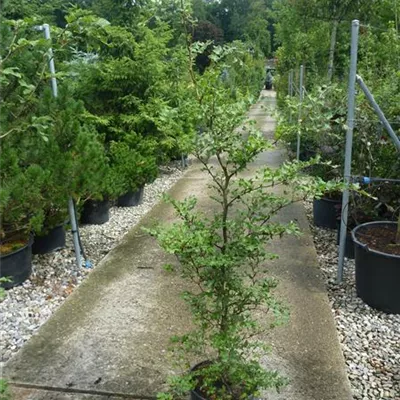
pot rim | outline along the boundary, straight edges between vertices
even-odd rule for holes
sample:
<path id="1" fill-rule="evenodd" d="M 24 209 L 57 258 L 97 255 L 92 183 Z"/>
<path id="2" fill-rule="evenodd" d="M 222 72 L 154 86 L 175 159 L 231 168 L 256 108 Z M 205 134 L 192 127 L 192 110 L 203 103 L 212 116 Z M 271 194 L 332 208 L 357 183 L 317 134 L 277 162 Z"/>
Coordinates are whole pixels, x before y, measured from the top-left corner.
<path id="1" fill-rule="evenodd" d="M 321 198 L 315 198 L 314 201 L 323 201 L 327 202 L 336 203 L 340 204 L 342 201 L 342 199 L 333 199 L 322 196 Z"/>
<path id="2" fill-rule="evenodd" d="M 34 238 L 32 234 L 30 234 L 29 238 L 26 244 L 22 247 L 10 253 L 4 254 L 5 255 L 1 254 L 0 256 L 1 261 L 2 260 L 25 250 L 33 244 Z"/>
<path id="3" fill-rule="evenodd" d="M 396 259 L 400 260 L 400 255 L 396 255 L 382 252 L 377 250 L 371 249 L 369 248 L 367 244 L 365 244 L 358 240 L 356 235 L 358 231 L 366 226 L 373 225 L 397 225 L 397 222 L 389 221 L 372 221 L 374 222 L 369 222 L 359 225 L 351 231 L 352 237 L 354 244 L 366 251 L 379 256 L 392 259 Z"/>

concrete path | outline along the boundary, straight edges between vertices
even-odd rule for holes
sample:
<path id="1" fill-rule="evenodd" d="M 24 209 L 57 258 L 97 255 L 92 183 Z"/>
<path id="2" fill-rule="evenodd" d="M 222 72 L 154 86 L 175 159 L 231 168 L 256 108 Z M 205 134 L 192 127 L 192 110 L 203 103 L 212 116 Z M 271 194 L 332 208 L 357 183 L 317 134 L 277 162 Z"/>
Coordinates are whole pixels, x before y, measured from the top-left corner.
<path id="1" fill-rule="evenodd" d="M 190 317 L 179 295 L 187 284 L 174 275 L 163 271 L 161 267 L 168 259 L 152 238 L 142 232 L 141 228 L 150 224 L 155 220 L 166 222 L 173 220 L 172 207 L 159 203 L 123 240 L 101 263 L 88 278 L 67 300 L 54 315 L 6 366 L 4 374 L 13 384 L 15 400 L 113 400 L 122 398 L 139 399 L 153 398 L 173 369 L 167 350 L 170 336 L 189 330 Z M 268 393 L 268 400 L 351 400 L 351 394 L 328 300 L 317 265 L 316 255 L 304 209 L 300 204 L 285 210 L 280 218 L 284 220 L 297 220 L 304 232 L 301 238 L 288 237 L 271 245 L 281 258 L 270 266 L 271 273 L 280 280 L 279 294 L 289 305 L 291 312 L 290 322 L 265 336 L 265 341 L 272 344 L 272 353 L 263 358 L 264 365 L 277 369 L 290 378 L 290 385 L 280 394 Z M 173 196 L 181 199 L 189 195 L 196 195 L 203 210 L 212 212 L 214 205 L 207 197 L 207 177 L 195 163 L 171 190 Z M 248 114 L 258 121 L 259 126 L 267 137 L 273 137 L 274 121 L 266 116 L 265 105 L 274 106 L 275 99 L 264 91 L 261 99 Z M 256 167 L 264 164 L 277 165 L 284 159 L 284 152 L 278 149 L 261 154 L 247 173 L 251 174 Z"/>

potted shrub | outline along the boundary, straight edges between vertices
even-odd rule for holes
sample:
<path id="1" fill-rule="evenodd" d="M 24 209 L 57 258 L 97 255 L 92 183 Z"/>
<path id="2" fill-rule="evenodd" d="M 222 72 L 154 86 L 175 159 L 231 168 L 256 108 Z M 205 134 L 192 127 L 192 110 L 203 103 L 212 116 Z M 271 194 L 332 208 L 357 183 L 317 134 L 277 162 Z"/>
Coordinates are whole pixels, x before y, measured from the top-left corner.
<path id="1" fill-rule="evenodd" d="M 28 22 L 22 20 L 14 21 L 1 18 L 0 26 L 2 39 L 0 47 L 0 89 L 1 93 L 0 102 L 1 111 L 0 120 L 1 164 L 0 212 L 2 216 L 0 231 L 1 277 L 8 277 L 12 280 L 2 284 L 7 288 L 23 282 L 29 275 L 31 270 L 31 229 L 41 229 L 44 217 L 43 206 L 44 202 L 43 191 L 49 174 L 32 157 L 32 149 L 29 145 L 31 136 L 45 141 L 50 117 L 37 114 L 39 96 L 45 84 L 44 75 L 40 73 L 46 66 L 46 53 L 49 47 L 45 40 L 38 39 L 38 34 L 31 29 L 32 20 Z"/>
<path id="2" fill-rule="evenodd" d="M 8 147 L 3 141 L 1 159 L 2 157 L 0 200 L 0 211 L 2 218 L 0 229 L 0 247 L 1 261 L 0 277 L 9 277 L 10 281 L 3 283 L 3 287 L 11 287 L 21 283 L 28 278 L 31 272 L 32 240 L 31 229 L 41 229 L 44 215 L 42 207 L 43 203 L 42 190 L 46 183 L 47 174 L 39 165 L 31 165 L 23 168 L 19 164 L 21 153 Z"/>
<path id="3" fill-rule="evenodd" d="M 150 141 L 142 138 L 137 135 L 128 135 L 124 141 L 110 143 L 110 155 L 112 174 L 116 191 L 119 195 L 117 201 L 117 205 L 123 207 L 127 207 L 139 205 L 143 198 L 144 185 L 154 180 L 157 176 L 158 170 L 155 157 L 152 153 L 152 145 Z"/>
<path id="4" fill-rule="evenodd" d="M 192 332 L 174 339 L 179 354 L 190 359 L 182 375 L 175 376 L 170 380 L 171 391 L 158 395 L 160 399 L 185 398 L 187 391 L 191 391 L 191 399 L 226 400 L 254 398 L 262 389 L 283 387 L 285 380 L 275 371 L 268 371 L 260 363 L 256 353 L 265 346 L 253 339 L 262 327 L 252 312 L 260 306 L 272 318 L 267 323 L 278 324 L 286 319 L 286 310 L 272 294 L 277 282 L 265 273 L 267 262 L 276 257 L 264 247 L 267 241 L 285 234 L 299 233 L 295 223 L 283 224 L 273 221 L 273 217 L 285 206 L 308 195 L 320 195 L 328 187 L 319 179 L 308 178 L 298 172 L 313 163 L 286 163 L 276 170 L 266 167 L 260 168 L 255 176 L 247 178 L 240 175 L 258 154 L 268 148 L 268 144 L 252 124 L 245 124 L 243 131 L 236 128 L 243 123 L 248 104 L 245 89 L 237 90 L 233 99 L 231 91 L 221 83 L 219 76 L 226 64 L 227 55 L 235 51 L 232 47 L 215 47 L 209 58 L 213 61 L 204 74 L 193 79 L 193 86 L 198 94 L 197 115 L 202 123 L 203 131 L 196 141 L 194 154 L 210 177 L 211 198 L 216 201 L 215 211 L 201 212 L 197 207 L 197 200 L 194 196 L 181 201 L 170 199 L 179 220 L 170 226 L 159 226 L 149 230 L 156 237 L 163 249 L 177 257 L 178 265 L 169 265 L 168 269 L 176 269 L 181 276 L 195 285 L 182 294 L 192 311 L 194 328 Z M 270 189 L 290 182 L 291 191 L 281 195 Z M 203 45 L 195 44 L 188 47 L 192 66 L 197 51 L 201 51 Z M 189 362 L 194 359 L 202 361 L 194 365 Z"/>

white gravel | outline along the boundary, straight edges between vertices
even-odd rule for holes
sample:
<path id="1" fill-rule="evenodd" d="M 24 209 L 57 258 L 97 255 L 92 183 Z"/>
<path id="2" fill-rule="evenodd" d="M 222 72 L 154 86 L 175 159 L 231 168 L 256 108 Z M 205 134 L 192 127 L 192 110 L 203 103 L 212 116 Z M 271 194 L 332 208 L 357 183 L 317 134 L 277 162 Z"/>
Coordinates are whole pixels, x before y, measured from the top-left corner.
<path id="1" fill-rule="evenodd" d="M 336 242 L 336 231 L 314 227 L 311 221 L 311 225 L 320 265 L 325 277 L 330 301 L 347 367 L 347 371 L 353 391 L 354 399 L 361 400 L 400 400 L 400 315 L 389 315 L 373 309 L 367 305 L 356 295 L 355 282 L 355 266 L 353 260 L 346 260 L 344 279 L 342 285 L 336 285 L 335 281 L 337 269 L 338 253 Z M 310 220 L 312 220 L 311 205 L 306 203 Z"/>
<path id="2" fill-rule="evenodd" d="M 38 255 L 33 257 L 33 272 L 29 280 L 25 281 L 23 285 L 7 290 L 6 298 L 0 303 L 0 333 L 1 365 L 12 357 L 22 346 L 39 328 L 90 273 L 91 269 L 76 266 L 71 234 L 67 234 L 67 247 L 57 252 L 45 255 Z M 87 257 L 92 263 L 94 269 L 99 262 L 144 215 L 160 200 L 160 196 L 172 186 L 181 176 L 183 172 L 179 168 L 172 166 L 162 168 L 159 179 L 145 187 L 143 203 L 136 207 L 123 208 L 113 207 L 110 211 L 110 221 L 102 225 L 85 225 L 80 228 L 81 239 Z"/>

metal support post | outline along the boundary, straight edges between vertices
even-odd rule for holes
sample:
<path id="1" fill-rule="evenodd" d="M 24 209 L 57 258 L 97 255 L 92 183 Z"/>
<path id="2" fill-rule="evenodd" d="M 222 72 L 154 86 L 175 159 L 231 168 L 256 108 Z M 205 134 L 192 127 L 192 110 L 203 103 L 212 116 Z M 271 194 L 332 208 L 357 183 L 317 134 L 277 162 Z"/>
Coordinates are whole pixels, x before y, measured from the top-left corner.
<path id="1" fill-rule="evenodd" d="M 58 91 L 55 68 L 54 59 L 54 57 L 52 47 L 50 47 L 48 52 L 49 62 L 49 67 L 51 75 L 51 83 L 53 95 L 55 97 L 59 96 L 58 95 Z M 44 24 L 42 25 L 44 32 L 44 36 L 46 40 L 51 40 L 50 32 L 50 28 L 48 24 Z"/>
<path id="2" fill-rule="evenodd" d="M 292 69 L 290 72 L 290 88 L 289 95 L 292 96 L 293 96 L 293 88 L 294 76 L 294 72 Z"/>
<path id="3" fill-rule="evenodd" d="M 351 171 L 352 149 L 354 125 L 355 103 L 355 91 L 357 67 L 358 46 L 359 26 L 359 20 L 352 20 L 351 43 L 351 54 L 350 71 L 348 89 L 348 106 L 347 127 L 345 154 L 344 181 L 348 186 L 351 181 Z M 347 187 L 343 193 L 340 233 L 339 258 L 337 276 L 337 282 L 340 283 L 343 278 L 344 257 L 345 251 L 347 229 L 349 196 L 349 190 Z"/>
<path id="4" fill-rule="evenodd" d="M 76 259 L 77 266 L 81 267 L 82 263 L 81 256 L 81 248 L 79 242 L 75 209 L 75 205 L 72 198 L 69 198 L 68 203 L 69 214 L 70 218 L 73 238 L 74 248 Z M 52 93 L 55 98 L 59 97 L 58 96 L 58 90 L 53 51 L 51 45 L 48 51 L 49 67 L 51 75 L 51 81 Z M 44 32 L 44 36 L 46 40 L 51 40 L 50 30 L 50 26 L 47 24 L 42 24 L 44 25 L 34 27 L 38 30 Z"/>
<path id="5" fill-rule="evenodd" d="M 293 70 L 290 70 L 288 77 L 288 95 L 291 96 L 293 95 Z"/>
<path id="6" fill-rule="evenodd" d="M 69 213 L 71 224 L 71 229 L 73 237 L 74 248 L 75 252 L 77 266 L 80 267 L 82 266 L 81 253 L 81 249 L 79 243 L 77 224 L 76 217 L 75 209 L 75 205 L 73 199 L 70 197 L 68 200 L 68 205 Z"/>
<path id="7" fill-rule="evenodd" d="M 288 94 L 291 99 L 293 96 L 293 70 L 290 70 L 288 78 Z M 289 122 L 291 125 L 292 121 L 292 113 L 290 109 L 289 110 Z"/>
<path id="8" fill-rule="evenodd" d="M 301 124 L 302 108 L 302 104 L 304 96 L 304 90 L 303 86 L 304 76 L 304 67 L 302 64 L 300 67 L 300 73 L 299 94 L 299 100 L 300 100 L 299 104 L 298 123 L 297 144 L 297 160 L 299 161 L 300 157 L 300 153 L 301 133 Z"/>
<path id="9" fill-rule="evenodd" d="M 398 151 L 400 152 L 400 140 L 387 120 L 384 114 L 375 100 L 372 94 L 366 85 L 361 77 L 358 74 L 355 79 L 363 91 L 369 102 L 375 111 L 377 115 L 393 141 Z"/>

